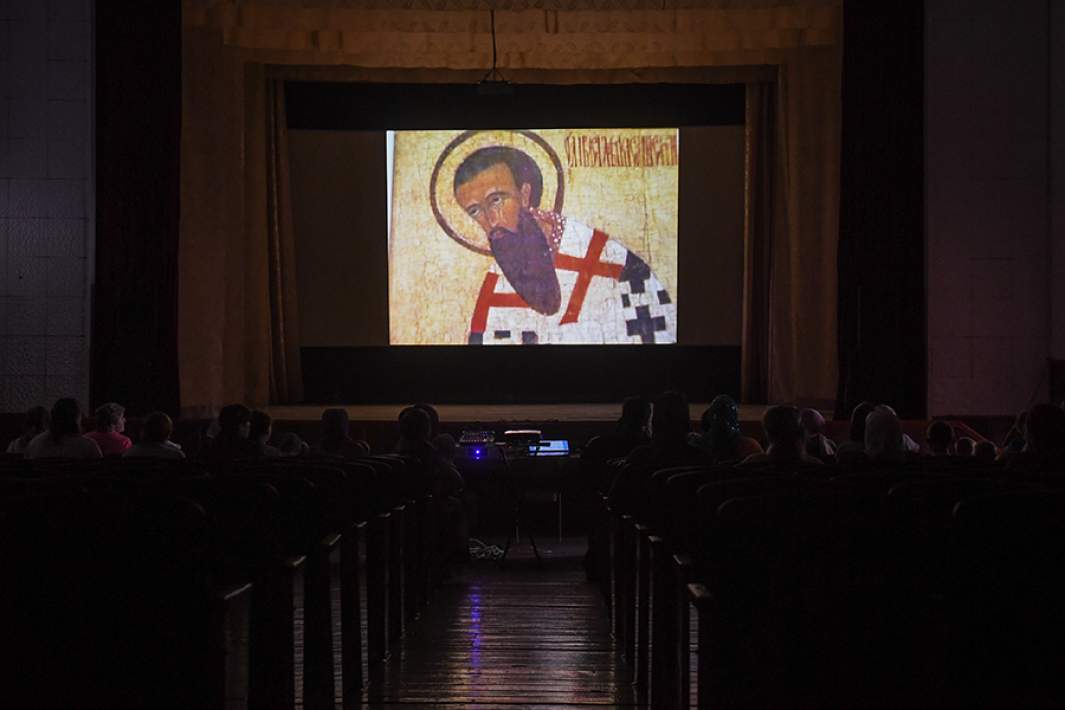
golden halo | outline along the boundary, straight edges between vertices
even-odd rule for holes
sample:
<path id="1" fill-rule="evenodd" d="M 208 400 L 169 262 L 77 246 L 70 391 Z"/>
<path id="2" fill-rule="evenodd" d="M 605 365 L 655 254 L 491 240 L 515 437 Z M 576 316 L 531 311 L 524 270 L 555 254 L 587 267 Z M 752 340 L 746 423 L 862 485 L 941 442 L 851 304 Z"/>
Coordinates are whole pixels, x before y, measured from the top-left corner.
<path id="1" fill-rule="evenodd" d="M 564 196 L 564 180 L 561 162 L 555 150 L 538 134 L 525 130 L 472 130 L 461 133 L 446 146 L 436 161 L 429 186 L 431 207 L 435 218 L 447 235 L 463 246 L 480 254 L 491 255 L 488 239 L 482 228 L 456 201 L 453 192 L 453 176 L 459 165 L 474 151 L 488 147 L 508 147 L 521 151 L 531 158 L 542 174 L 543 184 L 540 207 L 551 205 L 555 213 L 561 213 Z"/>

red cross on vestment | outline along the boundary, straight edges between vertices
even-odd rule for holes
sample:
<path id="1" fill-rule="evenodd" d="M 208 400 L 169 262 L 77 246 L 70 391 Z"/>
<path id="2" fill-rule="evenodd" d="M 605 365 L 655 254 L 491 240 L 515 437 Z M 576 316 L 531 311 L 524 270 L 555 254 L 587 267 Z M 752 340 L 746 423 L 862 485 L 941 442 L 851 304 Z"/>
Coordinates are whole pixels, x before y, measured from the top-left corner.
<path id="1" fill-rule="evenodd" d="M 600 257 L 608 239 L 607 234 L 595 229 L 584 258 L 559 253 L 554 256 L 554 268 L 577 272 L 577 279 L 566 308 L 559 324 L 575 323 L 578 319 L 593 276 L 619 279 L 623 265 L 600 261 Z M 471 333 L 485 333 L 490 308 L 512 307 L 517 308 L 530 308 L 518 293 L 496 292 L 495 288 L 500 276 L 493 272 L 488 272 L 479 293 L 471 325 Z"/>

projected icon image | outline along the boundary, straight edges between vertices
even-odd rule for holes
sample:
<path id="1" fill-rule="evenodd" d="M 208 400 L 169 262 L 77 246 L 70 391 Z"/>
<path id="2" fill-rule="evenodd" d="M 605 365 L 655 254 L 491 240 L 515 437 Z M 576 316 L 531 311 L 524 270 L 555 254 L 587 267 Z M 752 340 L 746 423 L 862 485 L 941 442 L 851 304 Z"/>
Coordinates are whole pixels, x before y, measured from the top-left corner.
<path id="1" fill-rule="evenodd" d="M 444 344 L 656 344 L 677 342 L 676 276 L 678 131 L 674 129 L 552 129 L 548 130 L 434 131 L 398 132 L 389 135 L 387 158 L 390 182 L 389 269 L 390 343 L 421 345 Z"/>

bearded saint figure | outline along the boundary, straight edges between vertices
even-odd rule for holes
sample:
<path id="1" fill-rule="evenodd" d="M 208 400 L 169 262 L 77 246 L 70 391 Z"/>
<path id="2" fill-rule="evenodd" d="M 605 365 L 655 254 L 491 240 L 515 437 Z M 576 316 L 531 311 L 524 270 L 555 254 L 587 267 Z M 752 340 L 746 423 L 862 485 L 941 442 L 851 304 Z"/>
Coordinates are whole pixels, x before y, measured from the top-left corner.
<path id="1" fill-rule="evenodd" d="M 453 194 L 459 206 L 484 230 L 494 261 L 484 278 L 470 324 L 468 344 L 575 344 L 674 343 L 676 339 L 676 309 L 671 297 L 644 260 L 607 235 L 554 211 L 540 209 L 544 178 L 536 162 L 522 150 L 505 146 L 489 146 L 471 152 L 454 171 Z"/>

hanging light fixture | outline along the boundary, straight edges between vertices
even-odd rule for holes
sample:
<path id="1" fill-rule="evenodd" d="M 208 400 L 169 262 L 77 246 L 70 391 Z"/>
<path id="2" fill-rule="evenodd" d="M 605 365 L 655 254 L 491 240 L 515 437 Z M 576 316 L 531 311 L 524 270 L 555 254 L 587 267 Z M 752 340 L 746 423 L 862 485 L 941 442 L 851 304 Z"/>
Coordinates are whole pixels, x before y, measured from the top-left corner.
<path id="1" fill-rule="evenodd" d="M 494 18 L 494 9 L 490 9 L 492 49 L 492 61 L 491 68 L 477 84 L 477 94 L 485 96 L 509 96 L 514 94 L 513 85 L 505 79 L 497 67 L 497 55 L 496 34 Z"/>

